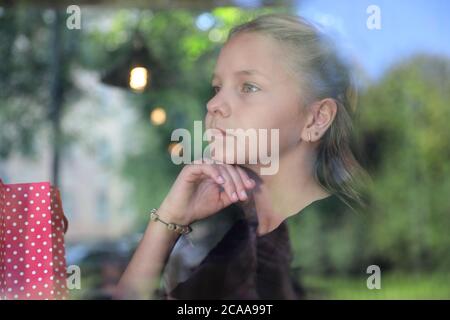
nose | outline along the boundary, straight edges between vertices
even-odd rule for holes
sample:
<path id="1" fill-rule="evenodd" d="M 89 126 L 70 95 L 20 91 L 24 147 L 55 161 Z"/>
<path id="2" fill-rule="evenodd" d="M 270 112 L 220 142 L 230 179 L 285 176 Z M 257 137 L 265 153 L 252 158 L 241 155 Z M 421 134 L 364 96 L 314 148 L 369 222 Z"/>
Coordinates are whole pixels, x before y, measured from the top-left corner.
<path id="1" fill-rule="evenodd" d="M 220 92 L 213 97 L 209 100 L 207 104 L 207 108 L 208 112 L 215 116 L 220 116 L 225 118 L 231 115 L 231 109 L 228 103 L 224 98 L 222 93 Z"/>

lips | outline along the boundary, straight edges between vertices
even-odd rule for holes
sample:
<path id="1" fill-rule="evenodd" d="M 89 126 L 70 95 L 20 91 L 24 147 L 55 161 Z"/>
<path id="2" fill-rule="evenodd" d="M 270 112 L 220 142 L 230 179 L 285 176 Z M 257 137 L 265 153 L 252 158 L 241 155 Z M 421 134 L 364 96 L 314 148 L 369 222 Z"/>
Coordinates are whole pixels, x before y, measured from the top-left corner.
<path id="1" fill-rule="evenodd" d="M 224 136 L 226 136 L 226 132 L 222 129 L 218 128 L 214 128 L 217 130 Z"/>
<path id="2" fill-rule="evenodd" d="M 220 128 L 216 127 L 213 129 L 216 129 L 223 137 L 228 136 L 235 136 L 229 132 L 227 132 L 224 130 Z"/>

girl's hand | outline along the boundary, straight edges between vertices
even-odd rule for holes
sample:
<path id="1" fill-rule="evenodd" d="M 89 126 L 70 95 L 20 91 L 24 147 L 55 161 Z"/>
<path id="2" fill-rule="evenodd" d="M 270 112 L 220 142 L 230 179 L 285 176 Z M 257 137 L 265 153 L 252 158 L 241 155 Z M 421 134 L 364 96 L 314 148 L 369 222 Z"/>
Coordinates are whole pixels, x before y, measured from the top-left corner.
<path id="1" fill-rule="evenodd" d="M 240 166 L 196 160 L 193 164 L 186 165 L 179 174 L 166 197 L 159 208 L 158 213 L 162 220 L 183 225 L 187 225 L 210 216 L 224 208 L 235 202 L 248 200 L 249 196 L 249 191 L 254 188 L 256 184 Z"/>

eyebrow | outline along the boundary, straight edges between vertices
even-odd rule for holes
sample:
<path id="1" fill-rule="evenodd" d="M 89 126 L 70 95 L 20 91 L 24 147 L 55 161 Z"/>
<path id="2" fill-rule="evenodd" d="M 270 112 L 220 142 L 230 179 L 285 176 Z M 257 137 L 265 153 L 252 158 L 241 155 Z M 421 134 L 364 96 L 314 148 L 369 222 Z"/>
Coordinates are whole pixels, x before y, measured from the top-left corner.
<path id="1" fill-rule="evenodd" d="M 254 69 L 250 69 L 248 70 L 242 70 L 234 72 L 235 75 L 248 75 L 250 76 L 255 75 L 259 75 L 268 79 L 264 74 Z M 213 73 L 211 80 L 215 79 L 216 78 L 221 78 L 215 73 Z"/>

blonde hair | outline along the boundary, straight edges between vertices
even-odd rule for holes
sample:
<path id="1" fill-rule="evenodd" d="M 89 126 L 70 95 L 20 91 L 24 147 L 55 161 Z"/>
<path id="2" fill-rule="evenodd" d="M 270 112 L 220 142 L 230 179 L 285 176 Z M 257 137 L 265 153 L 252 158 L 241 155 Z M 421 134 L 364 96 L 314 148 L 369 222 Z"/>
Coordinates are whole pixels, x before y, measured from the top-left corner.
<path id="1" fill-rule="evenodd" d="M 317 182 L 330 193 L 335 194 L 352 208 L 352 203 L 363 205 L 360 189 L 360 184 L 367 175 L 355 158 L 350 147 L 350 142 L 352 130 L 352 116 L 356 108 L 357 100 L 357 94 L 355 85 L 353 81 L 349 65 L 338 55 L 338 51 L 331 40 L 316 27 L 301 17 L 281 14 L 267 14 L 235 27 L 229 33 L 228 40 L 240 33 L 256 32 L 273 38 L 285 48 L 290 68 L 298 77 L 302 91 L 306 94 L 303 101 L 305 106 L 314 101 L 326 98 L 333 98 L 338 106 L 336 115 L 332 123 L 322 138 L 318 147 L 315 168 L 315 177 Z"/>

